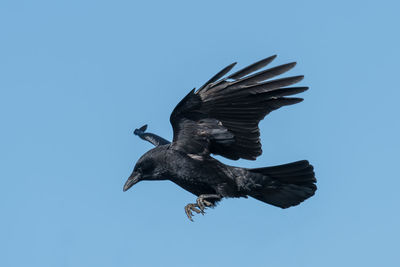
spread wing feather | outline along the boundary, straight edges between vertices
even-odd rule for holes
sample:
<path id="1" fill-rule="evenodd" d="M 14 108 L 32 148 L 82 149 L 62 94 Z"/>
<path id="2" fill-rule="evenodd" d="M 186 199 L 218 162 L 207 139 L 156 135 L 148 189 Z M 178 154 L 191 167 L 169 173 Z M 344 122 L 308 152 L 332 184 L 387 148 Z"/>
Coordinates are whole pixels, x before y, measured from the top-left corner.
<path id="1" fill-rule="evenodd" d="M 154 146 L 165 145 L 170 143 L 169 141 L 155 134 L 147 132 L 145 132 L 147 128 L 147 124 L 139 128 L 134 130 L 134 134 L 139 136 L 140 138 L 149 142 L 153 144 Z"/>
<path id="2" fill-rule="evenodd" d="M 287 87 L 302 80 L 304 76 L 297 76 L 268 80 L 288 71 L 294 67 L 297 63 L 290 63 L 259 71 L 274 60 L 277 56 L 271 56 L 242 69 L 224 78 L 221 78 L 230 71 L 236 63 L 227 66 L 215 75 L 197 91 L 193 90 L 181 100 L 172 113 L 170 119 L 174 132 L 174 138 L 171 147 L 189 154 L 205 155 L 211 153 L 220 155 L 235 160 L 241 158 L 253 160 L 262 153 L 258 123 L 270 112 L 283 106 L 295 104 L 301 102 L 303 98 L 287 97 L 306 91 L 309 87 Z"/>

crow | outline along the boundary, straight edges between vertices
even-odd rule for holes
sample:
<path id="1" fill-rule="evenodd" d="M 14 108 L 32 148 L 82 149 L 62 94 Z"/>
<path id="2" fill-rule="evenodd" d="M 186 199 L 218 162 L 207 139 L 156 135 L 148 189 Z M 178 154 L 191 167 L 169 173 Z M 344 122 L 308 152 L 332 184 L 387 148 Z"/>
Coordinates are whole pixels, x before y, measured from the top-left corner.
<path id="1" fill-rule="evenodd" d="M 226 165 L 212 157 L 211 154 L 219 155 L 232 160 L 243 159 L 254 160 L 262 154 L 260 138 L 259 122 L 272 111 L 284 106 L 299 103 L 304 99 L 289 96 L 307 91 L 308 87 L 288 87 L 302 80 L 305 76 L 295 76 L 276 79 L 271 79 L 288 71 L 295 66 L 295 62 L 261 70 L 275 59 L 276 54 L 250 65 L 232 74 L 225 76 L 237 63 L 229 65 L 216 74 L 197 90 L 193 89 L 178 103 L 170 116 L 173 132 L 173 141 L 171 142 L 155 134 L 146 132 L 147 124 L 133 132 L 143 139 L 152 143 L 155 147 L 144 154 L 137 162 L 132 173 L 124 185 L 124 192 L 140 181 L 147 180 L 169 180 L 197 196 L 196 202 L 185 206 L 185 214 L 192 221 L 193 212 L 204 214 L 206 208 L 213 207 L 223 198 L 252 197 L 260 201 L 282 208 L 286 208 L 297 205 L 314 194 L 317 188 L 313 166 L 306 160 L 276 166 L 259 168 L 243 168 Z"/>

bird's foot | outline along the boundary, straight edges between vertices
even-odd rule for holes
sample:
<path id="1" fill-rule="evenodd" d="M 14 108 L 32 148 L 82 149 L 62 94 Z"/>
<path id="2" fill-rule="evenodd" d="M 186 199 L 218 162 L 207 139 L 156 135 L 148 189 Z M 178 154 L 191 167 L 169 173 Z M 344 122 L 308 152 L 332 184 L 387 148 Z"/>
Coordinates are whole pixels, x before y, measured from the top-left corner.
<path id="1" fill-rule="evenodd" d="M 190 203 L 192 204 L 187 204 L 185 207 L 185 212 L 189 220 L 193 221 L 192 217 L 193 215 L 192 211 L 196 212 L 198 214 L 200 213 L 204 215 L 204 211 L 199 209 L 198 210 L 198 205 L 196 204 Z"/>
<path id="2" fill-rule="evenodd" d="M 203 216 L 205 213 L 205 209 L 209 207 L 214 207 L 215 203 L 205 199 L 211 199 L 209 198 L 216 199 L 216 201 L 217 201 L 221 200 L 222 196 L 215 194 L 205 194 L 199 196 L 196 201 L 196 204 L 189 204 L 185 206 L 185 212 L 189 219 L 189 220 L 193 221 L 192 217 L 193 215 L 192 211 L 196 212 L 197 214 L 201 213 Z"/>
<path id="3" fill-rule="evenodd" d="M 202 213 L 203 215 L 204 213 L 205 208 L 214 206 L 214 204 L 209 201 L 207 201 L 202 195 L 198 197 L 196 201 L 197 205 L 201 211 Z"/>

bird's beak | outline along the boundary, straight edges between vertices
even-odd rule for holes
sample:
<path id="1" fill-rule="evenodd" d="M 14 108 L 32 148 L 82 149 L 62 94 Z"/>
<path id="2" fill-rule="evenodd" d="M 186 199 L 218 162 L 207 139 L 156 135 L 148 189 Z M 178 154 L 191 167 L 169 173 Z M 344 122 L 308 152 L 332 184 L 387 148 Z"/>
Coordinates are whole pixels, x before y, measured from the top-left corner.
<path id="1" fill-rule="evenodd" d="M 140 173 L 136 172 L 133 172 L 129 178 L 127 180 L 123 188 L 123 190 L 124 192 L 128 190 L 130 188 L 135 184 L 139 182 L 141 176 Z"/>

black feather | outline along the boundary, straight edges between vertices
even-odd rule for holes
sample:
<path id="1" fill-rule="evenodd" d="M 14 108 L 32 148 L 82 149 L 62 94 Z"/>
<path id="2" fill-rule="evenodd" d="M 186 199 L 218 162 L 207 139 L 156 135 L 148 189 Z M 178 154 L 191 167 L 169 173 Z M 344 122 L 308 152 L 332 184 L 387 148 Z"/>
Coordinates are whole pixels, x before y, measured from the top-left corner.
<path id="1" fill-rule="evenodd" d="M 281 107 L 298 103 L 304 99 L 292 96 L 306 91 L 309 87 L 286 87 L 303 80 L 303 75 L 270 80 L 292 69 L 296 63 L 285 64 L 264 70 L 260 70 L 274 60 L 276 56 L 271 56 L 242 69 L 226 77 L 225 76 L 236 63 L 227 66 L 211 78 L 198 90 L 193 89 L 177 104 L 170 117 L 174 135 L 172 143 L 154 134 L 145 132 L 147 125 L 135 130 L 135 134 L 157 146 L 149 151 L 140 158 L 124 187 L 124 192 L 140 180 L 170 180 L 183 188 L 199 197 L 196 203 L 184 207 L 187 214 L 191 220 L 191 211 L 202 212 L 202 203 L 213 206 L 224 197 L 252 197 L 269 204 L 284 208 L 296 205 L 313 195 L 317 189 L 314 168 L 306 160 L 273 167 L 250 169 L 228 166 L 214 159 L 210 154 L 217 154 L 233 160 L 242 159 L 255 160 L 262 152 L 259 123 L 268 113 Z"/>
<path id="2" fill-rule="evenodd" d="M 238 79 L 249 74 L 258 70 L 264 67 L 273 61 L 277 56 L 278 55 L 275 55 L 268 57 L 250 65 L 230 75 L 227 79 Z"/>
<path id="3" fill-rule="evenodd" d="M 212 83 L 216 81 L 222 77 L 232 69 L 237 63 L 235 62 L 226 67 L 216 74 L 211 78 L 202 86 L 199 88 L 198 92 L 202 91 L 203 89 L 207 90 L 206 87 Z"/>

